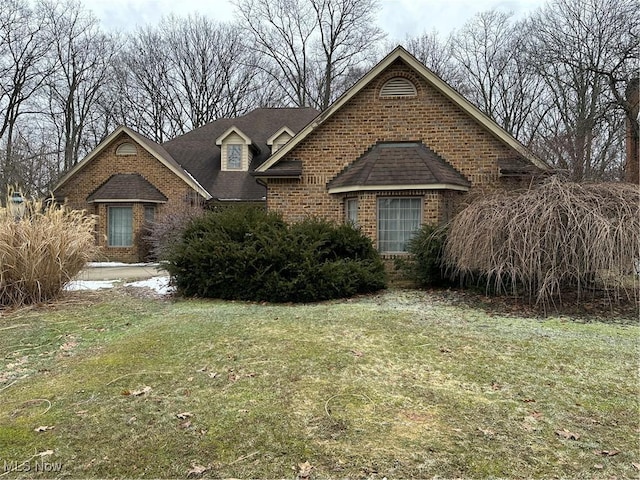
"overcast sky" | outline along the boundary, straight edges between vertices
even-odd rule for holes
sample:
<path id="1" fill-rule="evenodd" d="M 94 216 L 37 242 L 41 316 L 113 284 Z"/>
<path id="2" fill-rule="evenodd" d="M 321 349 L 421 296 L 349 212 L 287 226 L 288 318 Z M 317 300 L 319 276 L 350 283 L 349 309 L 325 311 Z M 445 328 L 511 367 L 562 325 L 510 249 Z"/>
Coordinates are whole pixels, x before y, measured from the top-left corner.
<path id="1" fill-rule="evenodd" d="M 393 39 L 402 40 L 407 34 L 412 36 L 436 30 L 444 36 L 461 26 L 476 13 L 487 10 L 496 9 L 507 12 L 512 12 L 519 17 L 527 15 L 544 4 L 544 0 L 381 0 L 382 7 L 378 17 L 379 26 Z M 229 0 L 84 0 L 83 4 L 100 19 L 104 28 L 108 30 L 118 29 L 126 31 L 134 30 L 137 25 L 156 25 L 162 17 L 173 13 L 182 16 L 197 12 L 220 21 L 231 21 L 234 17 L 234 9 Z"/>

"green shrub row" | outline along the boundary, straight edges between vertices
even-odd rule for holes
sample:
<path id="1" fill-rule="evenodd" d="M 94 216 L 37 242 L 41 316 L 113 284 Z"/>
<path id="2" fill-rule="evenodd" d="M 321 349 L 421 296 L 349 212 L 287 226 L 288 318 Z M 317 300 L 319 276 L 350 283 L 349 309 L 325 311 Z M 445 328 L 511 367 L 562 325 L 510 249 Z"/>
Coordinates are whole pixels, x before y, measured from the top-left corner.
<path id="1" fill-rule="evenodd" d="M 357 294 L 375 291 L 385 287 L 385 271 L 381 260 L 370 240 L 359 231 L 348 225 L 335 225 L 324 221 L 312 219 L 289 225 L 278 215 L 258 208 L 235 208 L 220 212 L 209 212 L 191 221 L 184 230 L 181 239 L 170 247 L 166 257 L 168 261 L 167 268 L 180 292 L 186 296 L 277 302 L 308 302 L 347 297 Z"/>

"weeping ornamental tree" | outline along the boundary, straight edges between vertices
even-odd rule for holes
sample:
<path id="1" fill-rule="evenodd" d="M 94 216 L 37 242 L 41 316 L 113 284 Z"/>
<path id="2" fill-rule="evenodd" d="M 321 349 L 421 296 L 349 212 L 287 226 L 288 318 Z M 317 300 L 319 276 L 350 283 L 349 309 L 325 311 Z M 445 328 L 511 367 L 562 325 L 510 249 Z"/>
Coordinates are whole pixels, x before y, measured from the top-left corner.
<path id="1" fill-rule="evenodd" d="M 547 307 L 563 301 L 563 294 L 570 292 L 578 301 L 603 290 L 613 302 L 628 299 L 638 299 L 638 271 L 640 259 L 640 190 L 632 184 L 610 183 L 580 184 L 565 182 L 554 178 L 538 188 L 513 196 L 493 196 L 474 202 L 459 214 L 452 222 L 444 250 L 444 263 L 449 272 L 462 278 L 482 279 L 498 293 L 523 293 L 533 302 Z"/>

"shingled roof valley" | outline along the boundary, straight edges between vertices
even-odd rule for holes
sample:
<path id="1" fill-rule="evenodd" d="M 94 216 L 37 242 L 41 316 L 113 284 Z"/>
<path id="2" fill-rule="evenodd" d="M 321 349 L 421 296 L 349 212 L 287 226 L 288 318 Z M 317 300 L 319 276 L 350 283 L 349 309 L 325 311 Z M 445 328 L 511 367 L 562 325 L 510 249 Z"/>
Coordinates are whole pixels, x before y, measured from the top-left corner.
<path id="1" fill-rule="evenodd" d="M 219 119 L 161 145 L 180 166 L 196 179 L 215 199 L 222 200 L 255 201 L 264 200 L 267 190 L 254 179 L 251 173 L 271 155 L 271 148 L 267 144 L 267 140 L 282 127 L 286 126 L 296 133 L 318 116 L 319 112 L 312 108 L 258 108 L 243 116 L 232 118 Z M 233 126 L 239 129 L 251 139 L 255 153 L 248 172 L 238 171 L 221 171 L 221 148 L 216 143 L 217 138 Z"/>

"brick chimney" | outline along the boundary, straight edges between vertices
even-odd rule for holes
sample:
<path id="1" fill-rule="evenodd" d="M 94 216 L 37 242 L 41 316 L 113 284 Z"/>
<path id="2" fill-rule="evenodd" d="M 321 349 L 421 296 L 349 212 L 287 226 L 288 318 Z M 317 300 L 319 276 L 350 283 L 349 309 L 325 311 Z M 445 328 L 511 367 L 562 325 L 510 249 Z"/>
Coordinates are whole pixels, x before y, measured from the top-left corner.
<path id="1" fill-rule="evenodd" d="M 624 181 L 640 185 L 640 161 L 639 140 L 640 134 L 639 129 L 640 117 L 639 108 L 640 82 L 640 78 L 635 78 L 629 82 L 626 91 L 626 98 L 631 108 L 626 120 L 626 159 L 624 171 Z"/>

